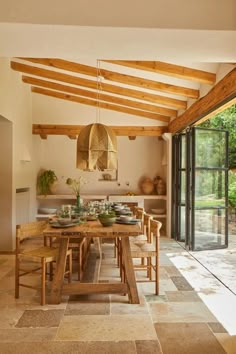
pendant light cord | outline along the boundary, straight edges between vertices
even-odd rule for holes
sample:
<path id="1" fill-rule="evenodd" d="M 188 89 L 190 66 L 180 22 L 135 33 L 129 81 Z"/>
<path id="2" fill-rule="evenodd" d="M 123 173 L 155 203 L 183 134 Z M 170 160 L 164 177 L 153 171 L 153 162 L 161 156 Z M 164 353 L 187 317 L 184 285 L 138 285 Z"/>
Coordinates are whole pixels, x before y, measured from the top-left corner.
<path id="1" fill-rule="evenodd" d="M 97 59 L 97 106 L 96 119 L 96 123 L 100 123 L 100 102 L 102 86 L 102 80 L 100 65 L 100 61 L 101 60 Z"/>

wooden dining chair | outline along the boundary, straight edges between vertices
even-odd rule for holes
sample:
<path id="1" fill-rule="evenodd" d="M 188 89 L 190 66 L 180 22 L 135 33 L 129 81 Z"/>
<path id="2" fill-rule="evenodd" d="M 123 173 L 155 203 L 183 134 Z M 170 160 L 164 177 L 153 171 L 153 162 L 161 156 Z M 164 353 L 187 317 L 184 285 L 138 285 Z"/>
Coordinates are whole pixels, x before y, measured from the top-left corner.
<path id="1" fill-rule="evenodd" d="M 133 259 L 142 259 L 141 263 L 139 264 L 134 263 L 134 271 L 146 271 L 146 279 L 137 279 L 136 282 L 155 282 L 155 294 L 158 295 L 159 293 L 159 248 L 160 230 L 162 225 L 159 221 L 149 218 L 148 233 L 147 237 L 147 241 L 143 242 L 136 242 L 131 243 L 131 255 Z M 152 273 L 154 269 L 155 275 L 154 281 Z M 143 260 L 146 260 L 145 263 Z M 123 276 L 125 277 L 125 273 Z"/>
<path id="2" fill-rule="evenodd" d="M 92 239 L 87 237 L 75 238 L 74 239 L 73 237 L 69 239 L 69 246 L 68 246 L 72 251 L 72 258 L 75 262 L 76 267 L 77 269 L 78 277 L 78 281 L 82 281 L 88 258 L 91 243 Z"/>
<path id="3" fill-rule="evenodd" d="M 53 265 L 56 261 L 58 253 L 58 248 L 46 246 L 45 240 L 43 236 L 43 232 L 47 225 L 48 221 L 35 221 L 22 224 L 16 226 L 16 239 L 15 262 L 15 298 L 19 298 L 20 287 L 35 289 L 40 289 L 41 299 L 40 298 L 41 305 L 45 305 L 46 291 L 46 279 L 48 274 L 51 281 L 53 277 Z M 40 275 L 41 279 L 40 286 L 29 285 L 26 280 L 22 280 L 23 277 L 31 274 L 34 275 Z M 67 256 L 67 265 L 68 269 L 65 270 L 65 274 L 68 278 L 68 281 L 71 282 L 72 268 L 72 251 L 68 249 Z M 49 271 L 48 273 L 47 266 L 49 264 Z"/>

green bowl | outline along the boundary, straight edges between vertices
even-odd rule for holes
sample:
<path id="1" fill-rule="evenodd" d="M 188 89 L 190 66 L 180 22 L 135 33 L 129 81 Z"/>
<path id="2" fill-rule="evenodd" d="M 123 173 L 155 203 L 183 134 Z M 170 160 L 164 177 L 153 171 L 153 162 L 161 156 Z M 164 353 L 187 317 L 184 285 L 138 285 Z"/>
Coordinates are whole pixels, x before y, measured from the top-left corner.
<path id="1" fill-rule="evenodd" d="M 116 217 L 109 217 L 111 218 L 106 217 L 104 218 L 100 217 L 98 218 L 101 224 L 105 227 L 112 226 L 116 221 Z"/>

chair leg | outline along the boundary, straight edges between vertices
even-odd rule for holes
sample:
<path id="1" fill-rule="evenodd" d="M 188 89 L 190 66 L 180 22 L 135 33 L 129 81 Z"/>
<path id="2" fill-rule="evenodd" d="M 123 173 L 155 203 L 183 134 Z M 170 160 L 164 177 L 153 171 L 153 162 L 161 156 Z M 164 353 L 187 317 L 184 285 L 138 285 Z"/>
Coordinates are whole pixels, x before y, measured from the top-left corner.
<path id="1" fill-rule="evenodd" d="M 155 258 L 155 294 L 158 295 L 159 295 L 159 260 L 157 255 Z"/>
<path id="2" fill-rule="evenodd" d="M 114 258 L 118 257 L 117 256 L 117 239 L 114 239 Z"/>
<path id="3" fill-rule="evenodd" d="M 15 269 L 15 298 L 19 299 L 17 298 L 19 298 L 19 260 L 20 259 L 16 258 Z"/>
<path id="4" fill-rule="evenodd" d="M 68 261 L 69 265 L 68 264 L 69 269 L 68 278 L 68 283 L 71 283 L 72 279 L 72 250 L 70 250 L 70 253 L 68 257 Z"/>
<path id="5" fill-rule="evenodd" d="M 81 281 L 82 279 L 83 271 L 82 266 L 83 268 L 83 246 L 82 248 L 80 244 L 78 252 L 78 281 Z"/>
<path id="6" fill-rule="evenodd" d="M 45 259 L 42 259 L 41 265 L 42 265 L 41 282 L 41 305 L 45 305 L 45 300 L 46 296 L 45 295 L 46 279 L 46 264 Z"/>

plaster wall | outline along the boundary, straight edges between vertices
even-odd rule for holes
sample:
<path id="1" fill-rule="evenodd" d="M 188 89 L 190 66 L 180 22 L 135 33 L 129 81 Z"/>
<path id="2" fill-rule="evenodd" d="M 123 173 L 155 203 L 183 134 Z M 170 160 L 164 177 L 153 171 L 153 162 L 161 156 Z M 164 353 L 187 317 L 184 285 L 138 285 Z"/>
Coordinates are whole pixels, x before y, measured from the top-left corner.
<path id="1" fill-rule="evenodd" d="M 30 197 L 29 218 L 34 220 L 36 207 L 35 194 L 35 184 L 37 167 L 37 148 L 33 149 L 31 127 L 32 123 L 31 118 L 31 101 L 29 88 L 21 83 L 21 75 L 10 70 L 10 60 L 5 58 L 0 58 L 0 75 L 1 79 L 0 92 L 0 113 L 3 122 L 0 127 L 0 148 L 3 153 L 1 159 L 5 160 L 0 165 L 1 182 L 4 187 L 1 196 L 4 195 L 4 207 L 1 211 L 1 217 L 3 218 L 8 231 L 4 241 L 0 242 L 0 251 L 9 251 L 14 249 L 16 211 L 15 208 L 16 188 L 30 188 Z M 23 161 L 26 150 L 32 161 L 28 162 Z"/>
<path id="2" fill-rule="evenodd" d="M 41 155 L 39 168 L 54 169 L 58 177 L 57 189 L 53 191 L 61 194 L 71 192 L 65 184 L 66 177 L 76 178 L 79 174 L 83 176 L 87 182 L 82 188 L 83 193 L 117 194 L 132 191 L 136 193 L 141 193 L 138 187 L 139 179 L 143 176 L 147 176 L 153 178 L 157 175 L 161 175 L 165 179 L 166 167 L 162 165 L 164 154 L 164 149 L 165 143 L 156 137 L 137 137 L 136 140 L 129 140 L 128 137 L 117 137 L 118 147 L 118 176 L 111 172 L 112 178 L 117 180 L 111 182 L 103 181 L 99 181 L 102 177 L 102 172 L 97 171 L 93 172 L 86 172 L 76 169 L 76 140 L 69 139 L 67 136 L 55 136 L 51 135 L 45 140 L 41 139 L 40 144 Z M 62 100 L 56 100 L 50 97 L 33 94 L 33 120 L 35 124 L 80 124 L 84 125 L 97 122 L 107 125 L 135 125 L 139 126 L 150 125 L 157 125 L 156 121 L 120 113 L 92 107 Z M 38 141 L 38 136 L 35 136 L 35 141 Z"/>

